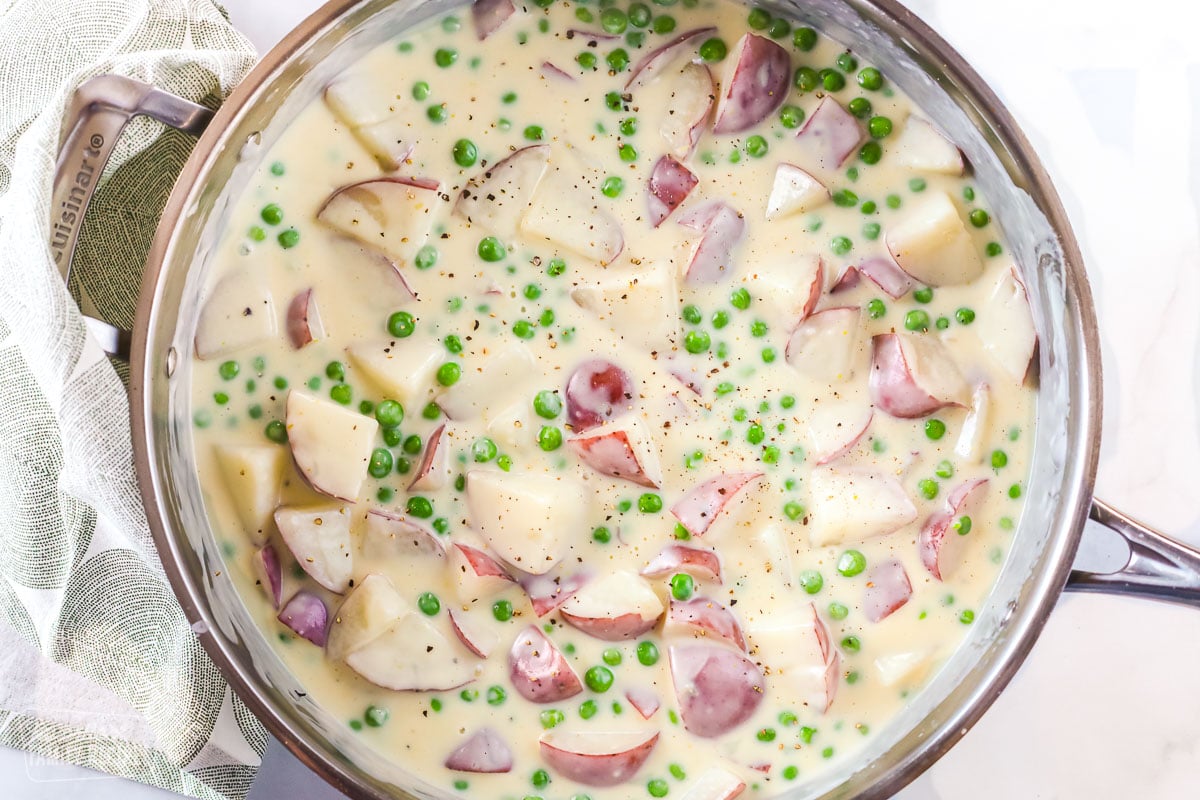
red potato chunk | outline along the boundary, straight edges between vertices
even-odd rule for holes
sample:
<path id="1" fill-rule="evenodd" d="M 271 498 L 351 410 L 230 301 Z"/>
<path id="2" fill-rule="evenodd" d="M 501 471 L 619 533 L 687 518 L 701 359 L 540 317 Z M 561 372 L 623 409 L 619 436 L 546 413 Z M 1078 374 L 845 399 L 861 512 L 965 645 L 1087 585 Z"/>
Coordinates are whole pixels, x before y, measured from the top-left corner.
<path id="1" fill-rule="evenodd" d="M 255 554 L 253 565 L 256 575 L 256 581 L 271 602 L 274 609 L 280 609 L 282 586 L 282 573 L 281 566 L 277 551 L 273 545 L 266 545 Z"/>
<path id="2" fill-rule="evenodd" d="M 784 48 L 767 38 L 747 33 L 742 36 L 729 55 L 717 107 L 713 133 L 722 134 L 736 133 L 749 129 L 771 115 L 784 101 L 788 93 L 791 74 L 790 57 Z"/>
<path id="3" fill-rule="evenodd" d="M 703 536 L 715 519 L 732 499 L 748 484 L 762 477 L 762 472 L 741 472 L 718 475 L 698 485 L 671 507 L 671 512 L 693 537 Z"/>
<path id="4" fill-rule="evenodd" d="M 552 769 L 570 779 L 589 786 L 600 787 L 615 786 L 629 781 L 644 765 L 657 743 L 659 736 L 658 731 L 631 731 L 625 732 L 552 730 L 543 735 L 539 743 L 541 757 Z"/>
<path id="5" fill-rule="evenodd" d="M 686 198 L 698 182 L 696 176 L 671 155 L 664 155 L 656 163 L 649 178 L 647 186 L 647 203 L 651 222 L 654 227 L 658 227 Z"/>
<path id="6" fill-rule="evenodd" d="M 963 482 L 954 489 L 947 498 L 943 509 L 929 517 L 918 536 L 918 548 L 923 564 L 933 577 L 940 581 L 945 580 L 961 567 L 972 539 L 970 514 L 974 512 L 985 496 L 988 479 L 974 479 Z"/>
<path id="7" fill-rule="evenodd" d="M 889 616 L 908 602 L 912 594 L 912 586 L 903 564 L 894 558 L 876 565 L 868 572 L 863 604 L 864 614 L 870 622 L 876 623 Z"/>
<path id="8" fill-rule="evenodd" d="M 721 645 L 688 643 L 671 645 L 669 649 L 670 666 L 682 720 L 686 729 L 697 736 L 711 738 L 725 734 L 745 722 L 754 714 L 765 694 L 765 679 L 758 666 L 742 653 Z"/>
<path id="9" fill-rule="evenodd" d="M 673 544 L 667 546 L 640 571 L 643 576 L 654 578 L 661 577 L 681 572 L 686 573 L 699 580 L 712 581 L 719 585 L 722 581 L 721 561 L 718 553 L 714 550 L 679 544 Z"/>
<path id="10" fill-rule="evenodd" d="M 693 51 L 693 45 L 717 32 L 714 26 L 685 31 L 677 35 L 662 45 L 646 54 L 633 66 L 630 77 L 626 84 L 626 89 L 633 90 L 651 83 L 679 60 L 690 56 Z"/>
<path id="11" fill-rule="evenodd" d="M 684 282 L 693 285 L 705 285 L 718 283 L 731 279 L 736 271 L 734 260 L 734 250 L 744 238 L 746 231 L 745 220 L 741 213 L 723 201 L 717 200 L 693 209 L 677 220 L 680 225 L 702 233 L 693 248 L 685 271 Z"/>
<path id="12" fill-rule="evenodd" d="M 281 610 L 278 616 L 279 621 L 303 638 L 320 647 L 324 647 L 327 639 L 328 617 L 328 610 L 323 600 L 314 593 L 303 590 L 294 595 Z"/>
<path id="13" fill-rule="evenodd" d="M 707 598 L 699 597 L 686 601 L 671 600 L 663 632 L 665 637 L 675 636 L 714 641 L 724 640 L 743 651 L 748 650 L 745 636 L 739 623 L 732 613 L 723 605 Z"/>
<path id="14" fill-rule="evenodd" d="M 845 109 L 836 99 L 826 96 L 819 104 L 798 131 L 797 140 L 822 168 L 831 170 L 840 167 L 856 149 L 864 134 L 856 118 Z"/>
<path id="15" fill-rule="evenodd" d="M 514 689 L 526 699 L 535 703 L 554 703 L 570 698 L 582 691 L 582 683 L 562 652 L 535 626 L 530 626 L 517 635 L 509 654 L 510 678 Z"/>
<path id="16" fill-rule="evenodd" d="M 454 582 L 457 596 L 460 602 L 468 604 L 495 597 L 516 581 L 498 561 L 480 549 L 460 543 L 456 543 L 449 549 L 449 566 Z"/>
<path id="17" fill-rule="evenodd" d="M 471 734 L 452 751 L 443 763 L 445 767 L 454 771 L 485 774 L 506 773 L 512 769 L 513 756 L 510 748 L 504 739 L 492 728 L 482 728 Z"/>
<path id="18" fill-rule="evenodd" d="M 592 359 L 581 364 L 577 367 L 568 380 L 565 390 L 567 423 L 577 432 L 583 432 L 623 415 L 632 409 L 634 396 L 632 380 L 627 372 L 617 365 L 602 359 Z"/>
<path id="19" fill-rule="evenodd" d="M 658 457 L 637 418 L 633 417 L 627 422 L 620 422 L 591 429 L 585 434 L 568 440 L 567 445 L 584 463 L 600 474 L 628 481 L 647 488 L 659 488 L 662 480 L 662 471 Z"/>
<path id="20" fill-rule="evenodd" d="M 877 408 L 894 417 L 907 419 L 923 417 L 947 406 L 964 406 L 968 404 L 969 390 L 963 377 L 946 348 L 935 339 L 918 335 L 891 334 L 877 334 L 872 340 L 872 365 L 868 385 L 870 397 Z"/>
<path id="21" fill-rule="evenodd" d="M 591 571 L 583 570 L 567 576 L 533 575 L 522 575 L 519 581 L 530 601 L 536 615 L 540 618 L 555 610 L 584 586 L 592 577 Z"/>
<path id="22" fill-rule="evenodd" d="M 289 304 L 286 319 L 286 328 L 289 340 L 296 350 L 326 336 L 312 287 L 296 293 Z"/>
<path id="23" fill-rule="evenodd" d="M 471 8 L 472 19 L 476 33 L 477 38 L 481 41 L 486 39 L 503 25 L 512 15 L 515 11 L 514 3 L 510 0 L 475 0 Z"/>
<path id="24" fill-rule="evenodd" d="M 616 572 L 585 585 L 559 606 L 559 612 L 565 622 L 595 638 L 607 641 L 620 641 L 635 638 L 654 627 L 663 611 L 662 603 L 645 579 L 628 572 Z"/>

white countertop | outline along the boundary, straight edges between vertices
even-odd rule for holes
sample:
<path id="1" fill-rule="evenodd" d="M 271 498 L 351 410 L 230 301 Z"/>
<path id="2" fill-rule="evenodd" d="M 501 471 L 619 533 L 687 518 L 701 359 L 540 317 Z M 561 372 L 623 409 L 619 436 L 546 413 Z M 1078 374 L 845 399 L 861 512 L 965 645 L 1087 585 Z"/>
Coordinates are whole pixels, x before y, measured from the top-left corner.
<path id="1" fill-rule="evenodd" d="M 1194 40 L 1200 9 L 1192 0 L 1140 0 L 1136 6 L 1098 0 L 906 0 L 908 5 L 968 57 L 1021 123 L 1056 182 L 1084 250 L 1100 321 L 1105 382 L 1105 431 L 1097 493 L 1115 506 L 1200 547 L 1200 138 L 1200 52 Z M 967 737 L 896 800 L 1172 800 L 1200 796 L 1200 610 L 1112 597 L 1071 595 L 1061 600 L 1038 644 L 1016 679 Z M 0 797 L 21 800 L 63 797 L 68 792 L 79 800 L 166 800 L 173 795 L 0 748 Z M 223 0 L 234 21 L 264 52 L 319 3 L 314 0 Z M 251 800 L 297 796 L 315 800 L 339 797 L 273 741 Z"/>

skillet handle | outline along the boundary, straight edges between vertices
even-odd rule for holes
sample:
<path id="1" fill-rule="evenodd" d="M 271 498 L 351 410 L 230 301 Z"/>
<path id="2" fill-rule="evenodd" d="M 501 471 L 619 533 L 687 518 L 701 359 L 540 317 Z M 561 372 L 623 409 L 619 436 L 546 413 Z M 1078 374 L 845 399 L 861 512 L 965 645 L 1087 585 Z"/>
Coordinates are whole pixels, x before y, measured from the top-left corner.
<path id="1" fill-rule="evenodd" d="M 1121 513 L 1102 501 L 1093 499 L 1089 517 L 1118 534 L 1130 548 L 1129 558 L 1123 567 L 1111 573 L 1096 573 L 1073 569 L 1065 586 L 1068 590 L 1130 595 L 1200 607 L 1200 551 L 1171 539 Z"/>
<path id="2" fill-rule="evenodd" d="M 64 129 L 53 179 L 49 247 L 64 281 L 68 280 L 82 222 L 98 181 L 124 127 L 133 116 L 144 115 L 189 134 L 200 135 L 213 117 L 212 111 L 147 84 L 119 75 L 108 74 L 91 78 L 76 89 L 64 119 Z M 131 333 L 99 319 L 85 317 L 87 325 L 106 353 L 128 360 Z"/>

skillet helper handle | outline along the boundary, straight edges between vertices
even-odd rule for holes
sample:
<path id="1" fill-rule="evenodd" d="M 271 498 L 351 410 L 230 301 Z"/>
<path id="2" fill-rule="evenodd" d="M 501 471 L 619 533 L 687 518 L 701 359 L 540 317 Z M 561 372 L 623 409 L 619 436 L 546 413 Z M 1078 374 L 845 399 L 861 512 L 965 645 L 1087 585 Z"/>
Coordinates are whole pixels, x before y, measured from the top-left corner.
<path id="1" fill-rule="evenodd" d="M 1171 539 L 1121 513 L 1102 501 L 1093 498 L 1090 515 L 1092 519 L 1117 533 L 1129 547 L 1130 555 L 1124 567 L 1110 573 L 1096 573 L 1079 570 L 1072 571 L 1066 586 L 1068 590 L 1130 595 L 1200 607 L 1200 551 Z"/>
<path id="2" fill-rule="evenodd" d="M 65 117 L 63 135 L 53 177 L 49 247 L 64 281 L 68 280 L 82 222 L 98 181 L 123 129 L 132 117 L 143 115 L 190 134 L 200 135 L 214 116 L 211 110 L 142 82 L 118 75 L 107 74 L 91 78 L 76 89 Z M 88 327 L 107 354 L 128 360 L 131 334 L 102 320 L 84 316 Z"/>

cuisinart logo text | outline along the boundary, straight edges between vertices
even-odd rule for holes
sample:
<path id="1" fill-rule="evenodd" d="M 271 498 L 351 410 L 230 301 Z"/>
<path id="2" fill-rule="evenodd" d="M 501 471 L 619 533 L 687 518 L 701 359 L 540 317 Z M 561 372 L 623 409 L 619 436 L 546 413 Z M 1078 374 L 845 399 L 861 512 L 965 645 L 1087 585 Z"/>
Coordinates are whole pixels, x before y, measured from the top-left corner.
<path id="1" fill-rule="evenodd" d="M 83 150 L 83 157 L 66 197 L 60 201 L 60 207 L 56 210 L 57 216 L 53 226 L 50 244 L 55 262 L 61 264 L 69 242 L 71 242 L 82 217 L 84 203 L 90 193 L 98 171 L 96 166 L 106 139 L 100 134 L 91 134 L 88 147 Z"/>

